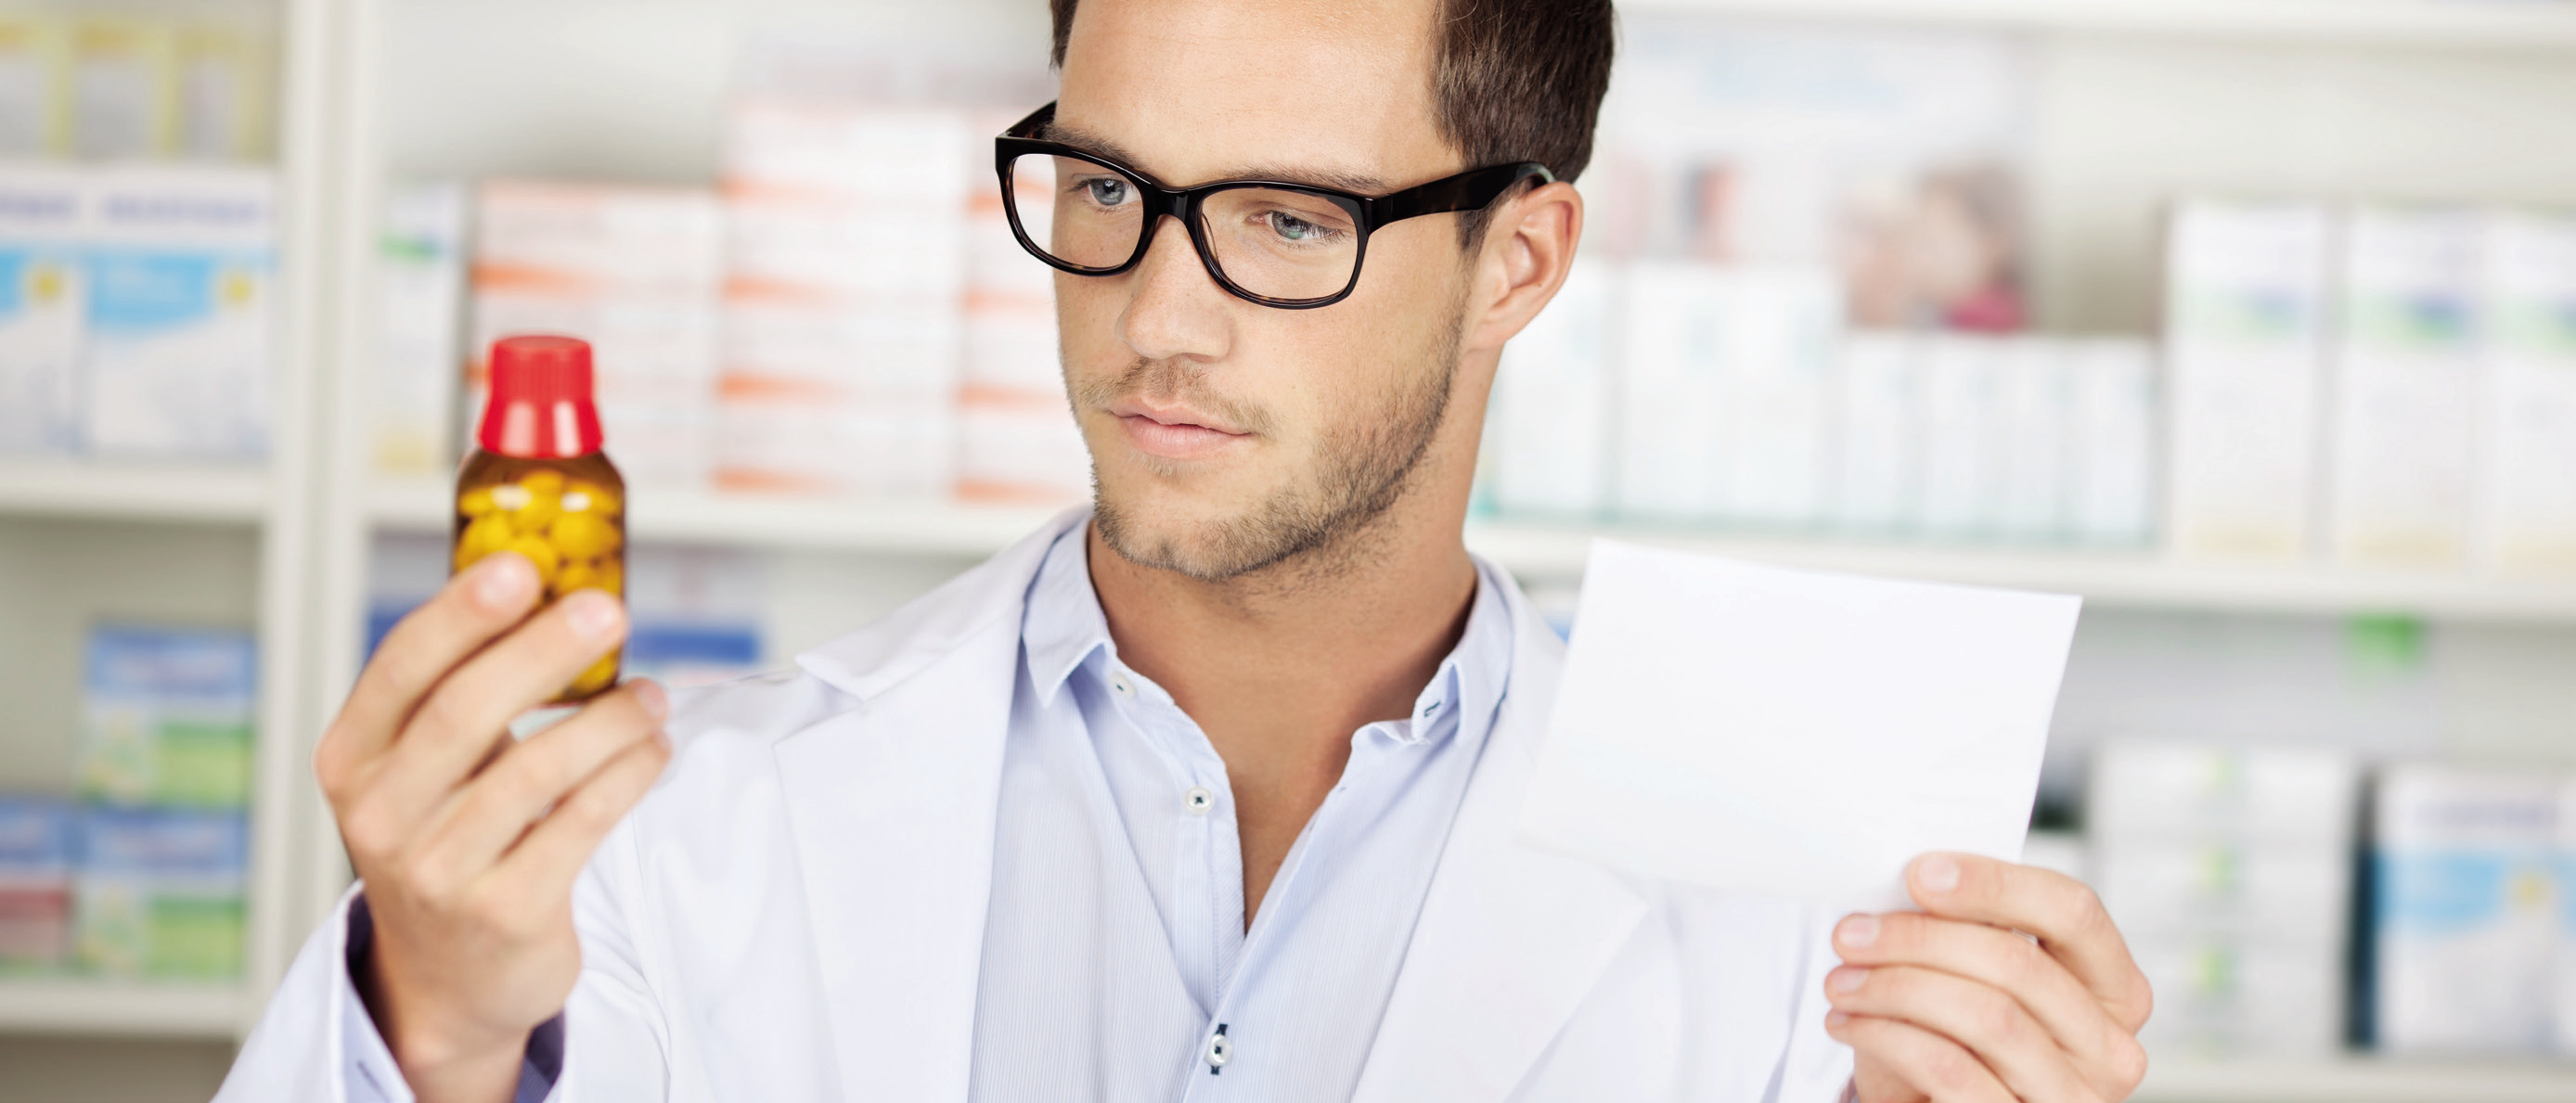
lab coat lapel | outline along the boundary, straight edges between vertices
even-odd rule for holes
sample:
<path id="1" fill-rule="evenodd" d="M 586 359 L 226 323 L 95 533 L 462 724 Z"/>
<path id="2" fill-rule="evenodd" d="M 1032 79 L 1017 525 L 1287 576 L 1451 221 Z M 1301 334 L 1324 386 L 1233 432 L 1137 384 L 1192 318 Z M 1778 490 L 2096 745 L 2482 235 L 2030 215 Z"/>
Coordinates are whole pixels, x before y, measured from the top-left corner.
<path id="1" fill-rule="evenodd" d="M 806 670 L 860 699 L 858 706 L 781 741 L 775 753 L 812 924 L 817 973 L 830 1019 L 843 1100 L 964 1101 L 968 1090 L 975 1001 L 993 854 L 997 798 L 1026 590 L 1049 543 L 1080 516 L 1071 514 L 881 623 L 799 657 Z"/>
<path id="2" fill-rule="evenodd" d="M 1517 638 L 1508 694 L 1465 795 L 1412 937 L 1404 964 L 1356 1092 L 1353 1103 L 1407 1103 L 1430 1098 L 1452 1103 L 1497 1103 L 1510 1095 L 1584 998 L 1648 910 L 1647 901 L 1621 877 L 1596 865 L 1516 843 L 1514 827 L 1561 666 L 1561 648 L 1517 590 L 1507 590 Z"/>

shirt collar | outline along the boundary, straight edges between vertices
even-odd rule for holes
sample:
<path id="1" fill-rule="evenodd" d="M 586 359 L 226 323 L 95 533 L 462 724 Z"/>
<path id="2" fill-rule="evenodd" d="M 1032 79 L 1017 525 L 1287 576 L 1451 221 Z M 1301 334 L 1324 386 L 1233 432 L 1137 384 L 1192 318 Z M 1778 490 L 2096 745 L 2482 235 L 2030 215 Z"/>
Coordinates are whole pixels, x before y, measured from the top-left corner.
<path id="1" fill-rule="evenodd" d="M 1481 733 L 1499 704 L 1510 673 L 1513 639 L 1511 612 L 1503 597 L 1504 584 L 1492 575 L 1493 568 L 1479 560 L 1477 588 L 1462 636 L 1419 694 L 1407 719 L 1375 725 L 1400 744 L 1419 744 L 1452 726 L 1437 723 L 1447 710 L 1460 710 L 1458 728 Z M 1022 638 L 1029 671 L 1041 704 L 1050 706 L 1067 681 L 1098 652 L 1113 657 L 1116 651 L 1087 568 L 1088 523 L 1074 526 L 1055 540 L 1032 583 L 1024 617 Z"/>

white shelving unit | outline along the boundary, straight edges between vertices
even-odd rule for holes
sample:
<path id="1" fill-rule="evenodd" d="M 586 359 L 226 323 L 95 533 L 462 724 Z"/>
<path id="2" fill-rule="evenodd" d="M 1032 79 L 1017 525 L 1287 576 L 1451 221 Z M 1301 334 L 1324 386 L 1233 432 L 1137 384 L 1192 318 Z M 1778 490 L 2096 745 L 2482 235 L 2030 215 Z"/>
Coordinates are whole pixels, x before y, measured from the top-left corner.
<path id="1" fill-rule="evenodd" d="M 1523 577 L 1570 578 L 1580 575 L 1593 538 L 1604 537 L 1800 568 L 2079 594 L 2098 604 L 2121 607 L 2317 614 L 2400 614 L 2436 619 L 2576 623 L 2576 579 L 2523 579 L 2450 572 L 2378 572 L 2314 566 L 2237 566 L 2179 561 L 2146 552 L 1989 548 L 1723 535 L 1671 529 L 1478 521 L 1467 528 L 1469 547 Z M 638 539 L 668 542 L 969 557 L 989 555 L 1038 526 L 1053 510 L 931 502 L 666 494 L 637 496 L 629 524 Z M 424 482 L 375 482 L 368 504 L 376 524 L 387 531 L 443 532 L 449 523 L 443 485 Z"/>
<path id="2" fill-rule="evenodd" d="M 78 517 L 178 522 L 253 525 L 263 522 L 271 502 L 268 475 L 262 466 L 224 467 L 184 464 L 121 464 L 13 459 L 0 463 L 0 515 Z"/>
<path id="3" fill-rule="evenodd" d="M 257 994 L 238 984 L 213 985 L 60 979 L 0 981 L 0 1031 L 13 1033 L 235 1038 L 259 1002 Z"/>
<path id="4" fill-rule="evenodd" d="M 2533 52 L 2576 50 L 2576 10 L 2550 0 L 1627 0 L 1624 7 L 1707 11 L 1734 15 L 2116 35 L 2155 35 L 2331 45 L 2353 45 Z"/>
<path id="5" fill-rule="evenodd" d="M 703 45 L 766 18 L 839 18 L 842 8 L 794 0 L 276 0 L 284 37 L 280 169 L 290 203 L 282 254 L 288 300 L 280 349 L 277 445 L 270 464 L 252 468 L 0 460 L 0 519 L 95 520 L 255 529 L 260 547 L 256 580 L 263 665 L 249 976 L 239 985 L 195 987 L 60 980 L 0 979 L 0 1032 L 235 1037 L 253 1022 L 284 963 L 344 879 L 333 832 L 306 771 L 311 741 L 354 673 L 370 533 L 445 529 L 443 485 L 370 479 L 364 465 L 366 314 L 378 194 L 388 172 L 562 171 L 562 149 L 580 150 L 594 175 L 687 178 L 710 167 L 702 140 L 724 89 L 723 50 Z M 1469 544 L 1519 573 L 1563 577 L 1579 572 L 1590 538 L 1603 535 L 1796 566 L 2079 593 L 2110 606 L 2299 614 L 2399 613 L 2433 618 L 2576 625 L 2576 582 L 2207 565 L 2136 554 L 1857 544 L 1670 531 L 1475 522 Z M 2374 58 L 2465 55 L 2517 65 L 2576 56 L 2576 0 L 1628 0 L 1627 7 L 1855 23 L 2000 29 L 2117 46 L 2214 42 L 2234 50 L 2349 51 Z M 958 560 L 990 553 L 1040 523 L 1051 510 L 924 503 L 819 501 L 707 495 L 639 495 L 631 520 L 638 539 Z M 2157 1065 L 2138 1099 L 2203 1103 L 2469 1103 L 2576 1099 L 2576 1066 L 2359 1060 Z M 397 132 L 387 102 L 419 108 L 422 89 L 386 84 L 433 65 L 415 54 L 489 45 L 492 65 L 559 63 L 571 68 L 538 78 L 459 66 L 497 89 L 465 95 L 593 95 L 593 118 L 625 107 L 615 99 L 648 88 L 660 144 L 645 126 L 549 146 L 520 119 L 498 114 L 474 122 L 512 136 L 475 146 L 471 127 L 424 138 Z M 647 71 L 604 59 L 620 44 L 680 42 L 695 69 Z M 546 50 L 510 46 L 484 32 L 524 23 Z M 2060 186 L 2083 187 L 2100 176 L 2079 142 L 2062 155 L 2088 167 Z M 2089 234 L 2101 218 L 2059 213 L 2059 222 Z M 2297 170 L 2326 174 L 2368 159 L 2327 160 Z M 523 101 L 531 113 L 557 110 L 542 96 Z M 2310 187 L 2306 177 L 2284 175 L 2277 187 Z"/>
<path id="6" fill-rule="evenodd" d="M 2576 1096 L 2576 1064 L 2499 1060 L 2489 1061 L 2346 1058 L 2329 1060 L 2202 1063 L 2171 1061 L 2154 1064 L 2132 1103 L 2561 1103 Z"/>

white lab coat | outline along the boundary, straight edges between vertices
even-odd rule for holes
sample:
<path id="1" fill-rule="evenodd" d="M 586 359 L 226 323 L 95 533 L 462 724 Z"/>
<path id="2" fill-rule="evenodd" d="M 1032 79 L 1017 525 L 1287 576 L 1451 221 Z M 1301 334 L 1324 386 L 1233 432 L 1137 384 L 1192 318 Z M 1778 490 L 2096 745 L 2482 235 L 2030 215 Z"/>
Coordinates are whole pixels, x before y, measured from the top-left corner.
<path id="1" fill-rule="evenodd" d="M 1084 515 L 1076 511 L 882 621 L 801 655 L 798 670 L 679 696 L 671 728 L 678 753 L 661 786 L 604 842 L 575 891 L 584 969 L 566 1010 L 568 1049 L 555 1100 L 962 1101 L 966 1098 L 1001 762 L 1025 594 L 1053 538 Z M 1636 877 L 1514 842 L 1514 821 L 1562 667 L 1561 645 L 1515 589 L 1506 595 L 1517 635 L 1507 698 L 1468 788 L 1354 1097 L 1363 1103 L 1695 1100 L 1713 1103 L 1829 1103 L 1848 1084 L 1850 1052 L 1822 1034 L 1829 914 Z M 296 959 L 218 1099 L 228 1101 L 344 1100 L 345 902 Z"/>

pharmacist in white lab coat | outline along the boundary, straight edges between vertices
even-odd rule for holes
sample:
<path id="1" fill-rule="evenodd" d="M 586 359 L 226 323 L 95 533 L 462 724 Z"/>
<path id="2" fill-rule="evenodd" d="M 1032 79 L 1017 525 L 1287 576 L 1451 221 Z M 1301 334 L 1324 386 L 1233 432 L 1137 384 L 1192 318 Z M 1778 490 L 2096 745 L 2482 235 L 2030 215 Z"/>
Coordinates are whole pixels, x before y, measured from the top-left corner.
<path id="1" fill-rule="evenodd" d="M 1067 389 L 1094 459 L 1096 500 L 888 619 L 800 656 L 797 670 L 675 699 L 639 681 L 493 756 L 503 725 L 615 644 L 624 618 L 605 595 L 579 594 L 531 615 L 537 580 L 524 559 L 494 555 L 396 628 L 323 739 L 316 761 L 362 883 L 298 958 L 226 1085 L 224 1100 L 1449 1100 L 2119 1100 L 2139 1081 L 2146 986 L 2089 891 L 2059 876 L 1980 859 L 1927 855 L 1908 874 L 1923 912 L 1839 917 L 1634 877 L 1514 843 L 1511 828 L 1559 673 L 1560 648 L 1504 575 L 1469 558 L 1459 540 L 1484 404 L 1501 348 L 1555 293 L 1580 237 L 1583 203 L 1566 181 L 1583 166 L 1610 59 L 1610 7 L 1599 0 L 1055 0 L 1062 97 L 1000 140 L 1051 217 L 1024 244 L 1055 265 Z M 1255 178 L 1296 188 L 1204 187 Z"/>

